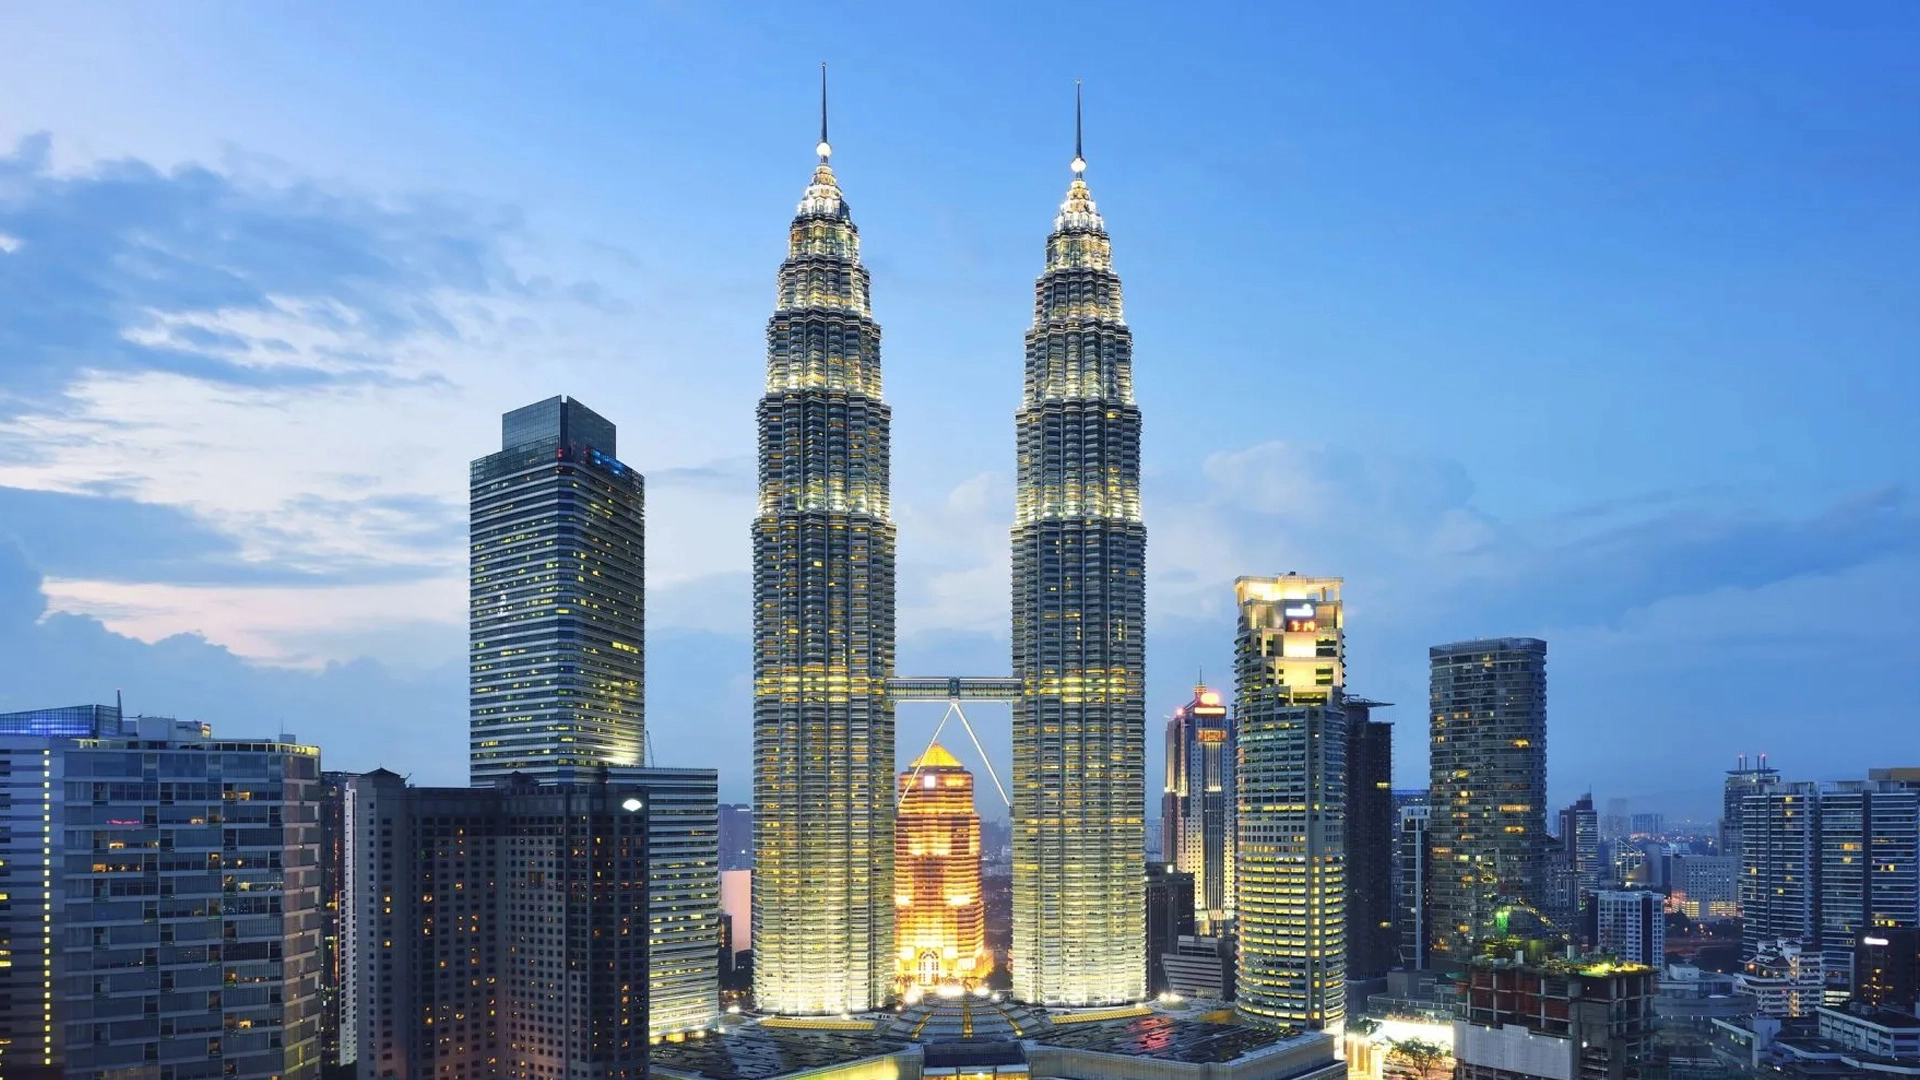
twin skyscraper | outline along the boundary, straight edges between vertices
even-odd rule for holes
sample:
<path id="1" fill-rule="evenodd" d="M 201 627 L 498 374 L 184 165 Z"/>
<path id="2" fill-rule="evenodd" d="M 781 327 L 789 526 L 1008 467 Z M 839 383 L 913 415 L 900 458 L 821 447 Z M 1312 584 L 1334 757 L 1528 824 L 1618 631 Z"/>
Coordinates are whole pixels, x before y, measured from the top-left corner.
<path id="1" fill-rule="evenodd" d="M 1033 1003 L 1079 1005 L 1138 1001 L 1144 994 L 1144 532 L 1139 497 L 1141 418 L 1133 398 L 1131 345 L 1108 236 L 1084 178 L 1077 117 L 1072 179 L 1048 241 L 1025 351 L 1025 391 L 1016 419 L 1017 489 L 1012 532 L 1012 676 L 904 680 L 895 672 L 896 534 L 890 503 L 890 410 L 883 400 L 880 343 L 855 224 L 830 162 L 823 88 L 820 158 L 793 220 L 768 337 L 767 390 L 759 405 L 759 496 L 754 538 L 755 998 L 764 1011 L 794 1014 L 857 1012 L 880 1006 L 892 996 L 895 958 L 895 701 L 917 696 L 1010 700 L 1013 713 L 1013 975 L 1015 996 Z"/>

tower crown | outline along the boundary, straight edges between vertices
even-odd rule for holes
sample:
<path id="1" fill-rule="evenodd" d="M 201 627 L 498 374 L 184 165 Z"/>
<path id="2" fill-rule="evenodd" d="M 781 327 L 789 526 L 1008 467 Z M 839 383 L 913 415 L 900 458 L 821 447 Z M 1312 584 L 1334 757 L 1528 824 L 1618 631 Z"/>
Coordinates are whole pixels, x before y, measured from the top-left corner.
<path id="1" fill-rule="evenodd" d="M 910 768 L 916 770 L 932 768 L 963 768 L 962 763 L 941 745 L 936 742 L 930 745 L 928 749 L 911 763 Z"/>

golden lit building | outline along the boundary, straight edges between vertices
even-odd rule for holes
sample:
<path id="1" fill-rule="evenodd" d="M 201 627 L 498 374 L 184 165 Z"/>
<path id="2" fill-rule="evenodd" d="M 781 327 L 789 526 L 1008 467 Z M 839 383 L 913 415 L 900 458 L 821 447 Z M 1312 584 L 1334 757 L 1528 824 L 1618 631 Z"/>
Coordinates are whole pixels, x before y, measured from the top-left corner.
<path id="1" fill-rule="evenodd" d="M 1345 1017 L 1347 720 L 1344 704 L 1344 613 L 1340 579 L 1287 575 L 1270 578 L 1240 577 L 1235 585 L 1239 616 L 1236 649 L 1237 838 L 1236 853 L 1239 966 L 1236 981 L 1238 1009 L 1257 1023 L 1338 1030 Z"/>
<path id="2" fill-rule="evenodd" d="M 974 808 L 974 781 L 971 773 L 937 742 L 900 775 L 895 847 L 896 975 L 902 991 L 943 986 L 970 987 L 985 977 L 991 965 L 984 938 L 984 911 L 980 887 L 980 820 Z"/>

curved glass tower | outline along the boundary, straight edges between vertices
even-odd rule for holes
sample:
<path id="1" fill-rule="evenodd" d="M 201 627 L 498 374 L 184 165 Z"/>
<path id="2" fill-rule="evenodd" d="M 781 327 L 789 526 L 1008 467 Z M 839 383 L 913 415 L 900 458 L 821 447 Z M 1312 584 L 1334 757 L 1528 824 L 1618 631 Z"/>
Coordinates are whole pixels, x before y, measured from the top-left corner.
<path id="1" fill-rule="evenodd" d="M 1034 322 L 1026 337 L 1025 390 L 1017 418 L 1017 506 L 1012 538 L 1012 665 L 1021 689 L 1013 707 L 1014 892 L 1012 973 L 1016 997 L 1033 1003 L 1080 1005 L 1137 1001 L 1145 995 L 1144 860 L 1144 531 L 1139 502 L 1141 417 L 1131 390 L 1131 335 L 1123 320 L 1120 280 L 1112 268 L 1109 238 L 1082 175 L 1086 164 L 1076 148 L 1073 179 L 1047 242 L 1046 270 L 1037 281 Z"/>
<path id="2" fill-rule="evenodd" d="M 767 390 L 759 406 L 759 506 L 754 524 L 755 994 L 760 1009 L 804 1015 L 864 1010 L 885 1003 L 893 974 L 894 729 L 886 683 L 895 663 L 895 532 L 889 502 L 889 409 L 881 400 L 880 330 L 870 314 L 868 272 L 859 264 L 858 233 L 830 166 L 823 113 L 820 160 L 791 225 L 789 255 L 780 268 L 776 310 L 769 323 Z"/>

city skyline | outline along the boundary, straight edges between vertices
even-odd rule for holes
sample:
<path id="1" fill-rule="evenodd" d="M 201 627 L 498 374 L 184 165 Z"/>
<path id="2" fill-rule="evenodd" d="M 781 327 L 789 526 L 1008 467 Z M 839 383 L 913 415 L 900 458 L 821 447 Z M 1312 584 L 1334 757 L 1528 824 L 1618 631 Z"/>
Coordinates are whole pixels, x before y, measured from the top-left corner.
<path id="1" fill-rule="evenodd" d="M 1577 209 L 1650 230 L 1668 211 L 1609 202 L 1550 173 L 1583 159 L 1563 143 L 1496 139 L 1484 163 L 1442 154 L 1381 114 L 1337 64 L 1309 67 L 1300 79 L 1361 95 L 1271 120 L 1234 102 L 1217 117 L 1192 110 L 1192 63 L 1148 79 L 1099 70 L 971 73 L 985 97 L 967 98 L 946 68 L 896 102 L 879 88 L 893 67 L 858 38 L 835 58 L 865 223 L 876 239 L 902 430 L 901 457 L 901 669 L 999 671 L 1007 612 L 998 605 L 1012 469 L 1003 436 L 1031 253 L 1067 149 L 1066 82 L 1085 74 L 1102 199 L 1120 228 L 1144 351 L 1170 360 L 1141 378 L 1150 427 L 1143 499 L 1156 536 L 1147 714 L 1164 716 L 1197 666 L 1223 671 L 1231 576 L 1296 569 L 1345 575 L 1369 694 L 1419 701 L 1425 646 L 1478 635 L 1535 634 L 1556 645 L 1552 806 L 1590 787 L 1706 819 L 1735 739 L 1718 710 L 1802 777 L 1858 775 L 1853 740 L 1798 736 L 1779 707 L 1733 684 L 1758 661 L 1739 626 L 1817 595 L 1858 615 L 1831 648 L 1832 723 L 1867 737 L 1912 684 L 1881 643 L 1912 631 L 1915 529 L 1900 458 L 1868 451 L 1913 387 L 1885 363 L 1911 341 L 1831 265 L 1794 266 L 1814 283 L 1789 308 L 1839 345 L 1752 347 L 1760 325 L 1702 301 L 1702 251 L 1687 247 L 1676 299 L 1624 330 L 1606 327 L 1642 267 L 1569 224 Z M 318 125 L 304 144 L 224 107 L 137 133 L 82 118 L 89 98 L 141 113 L 115 79 L 82 89 L 2 85 L 33 105 L 1 129 L 0 270 L 76 336 L 24 324 L 0 386 L 0 621 L 17 668 L 5 708 L 97 699 L 125 684 L 144 710 L 329 734 L 329 768 L 412 768 L 430 783 L 458 781 L 445 745 L 463 729 L 464 580 L 447 556 L 461 547 L 463 467 L 499 412 L 558 393 L 579 394 L 629 435 L 628 463 L 654 480 L 652 546 L 653 716 L 664 764 L 720 766 L 726 798 L 744 798 L 743 588 L 741 424 L 758 366 L 750 340 L 764 315 L 765 225 L 792 197 L 779 183 L 809 127 L 808 62 L 702 107 L 748 118 L 722 170 L 670 120 L 635 120 L 655 168 L 615 170 L 652 194 L 591 232 L 626 255 L 581 256 L 571 224 L 606 198 L 399 164 L 340 166 Z M 1518 229 L 1443 174 L 1423 200 L 1363 184 L 1365 211 L 1420 228 L 1415 278 L 1460 255 L 1432 232 L 1458 213 L 1512 250 L 1543 237 L 1585 252 L 1550 295 L 1554 333 L 1585 344 L 1519 368 L 1531 337 L 1490 328 L 1484 294 L 1426 344 L 1377 333 L 1344 355 L 1331 335 L 1375 321 L 1352 307 L 1291 311 L 1273 342 L 1250 334 L 1249 310 L 1322 301 L 1301 275 L 1331 269 L 1347 295 L 1406 303 L 1408 281 L 1339 261 L 1359 244 L 1378 258 L 1404 249 L 1361 227 L 1328 178 L 1365 182 L 1381 161 L 1330 136 L 1331 118 L 1352 111 L 1389 144 L 1521 199 Z M 1237 401 L 1273 362 L 1331 352 L 1361 361 L 1327 375 L 1331 389 L 1368 405 L 1368 434 L 1304 434 Z M 1845 196 L 1785 224 L 1761 210 L 1822 175 L 1788 162 L 1748 200 L 1719 205 L 1718 230 L 1765 220 L 1784 253 L 1869 212 L 1883 238 L 1910 222 L 1863 177 L 1836 180 Z M 1517 420 L 1461 425 L 1417 416 L 1408 399 L 1447 412 L 1442 362 L 1499 391 L 1496 418 L 1536 410 L 1570 430 L 1559 440 Z M 1625 154 L 1625 176 L 1688 206 L 1704 189 L 1578 107 L 1568 131 Z M 974 100 L 998 137 L 958 139 L 975 172 L 949 170 L 923 129 L 928 106 Z M 1848 366 L 1873 397 L 1800 386 L 1783 412 L 1768 395 L 1796 359 Z M 182 275 L 140 285 L 104 269 L 146 229 L 181 259 Z M 1755 129 L 1758 106 L 1735 95 L 1727 161 L 1770 164 L 1781 143 Z M 1605 692 L 1622 657 L 1653 655 L 1643 713 L 1615 718 Z M 223 250 L 169 218 L 208 196 L 246 239 Z M 1218 227 L 1248 184 L 1282 222 L 1241 239 Z M 1645 768 L 1597 736 L 1603 718 L 1630 742 L 1660 734 L 1680 765 Z M 1700 450 L 1755 414 L 1779 417 L 1758 453 Z M 94 43 L 11 22 L 39 63 Z M 1471 20 L 1407 80 L 1438 80 L 1483 27 Z M 1654 376 L 1676 388 L 1723 387 L 1676 425 L 1676 395 L 1637 393 Z M 1674 144 L 1686 118 L 1665 118 L 1652 146 L 1697 170 L 1715 161 Z M 94 292 L 61 292 L 47 250 L 82 260 Z M 1817 66 L 1830 41 L 1796 70 L 1843 100 L 1864 87 Z M 988 710 L 979 725 L 997 766 L 1008 762 L 1006 724 Z M 1179 281 L 1210 257 L 1227 273 L 1207 296 Z M 662 289 L 661 264 L 687 268 L 702 302 Z M 1813 123 L 1837 153 L 1890 145 Z M 1633 406 L 1587 420 L 1568 401 L 1613 395 Z M 208 79 L 242 101 L 247 72 L 208 64 Z M 157 41 L 194 29 L 191 15 L 149 15 Z M 902 709 L 902 743 L 916 745 L 934 717 Z M 1407 541 L 1349 542 L 1372 519 Z M 1739 281 L 1760 296 L 1781 285 L 1760 266 Z M 1555 115 L 1539 104 L 1507 106 L 1515 124 Z M 646 317 L 665 303 L 688 314 L 684 328 Z M 703 745 L 712 712 L 723 716 L 723 751 Z M 684 353 L 719 381 L 662 366 Z M 1228 73 L 1267 94 L 1288 92 L 1228 64 Z M 1599 468 L 1590 451 L 1598 430 L 1616 433 Z M 1305 32 L 1337 40 L 1345 28 L 1329 16 Z M 1677 358 L 1670 345 L 1711 341 L 1700 359 Z M 1396 776 L 1421 772 L 1403 743 Z M 1409 344 L 1405 369 L 1376 360 Z M 665 28 L 698 45 L 706 29 Z M 174 85 L 176 104 L 208 90 Z M 207 131 L 238 148 L 223 160 Z"/>

